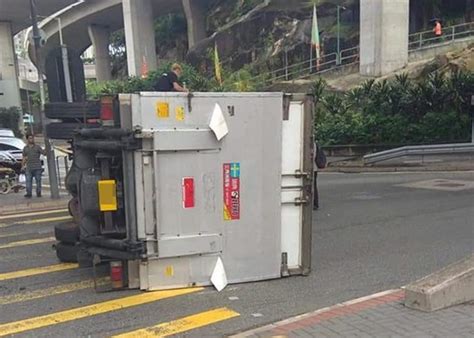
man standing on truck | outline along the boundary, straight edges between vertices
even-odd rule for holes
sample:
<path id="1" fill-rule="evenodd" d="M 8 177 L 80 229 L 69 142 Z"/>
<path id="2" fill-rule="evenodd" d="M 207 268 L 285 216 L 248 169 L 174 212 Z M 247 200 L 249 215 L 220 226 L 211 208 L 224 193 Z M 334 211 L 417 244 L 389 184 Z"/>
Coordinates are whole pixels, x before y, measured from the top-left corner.
<path id="1" fill-rule="evenodd" d="M 35 143 L 34 136 L 31 134 L 27 134 L 27 145 L 24 147 L 23 152 L 22 169 L 24 169 L 26 174 L 26 193 L 25 198 L 32 198 L 32 193 L 33 177 L 35 178 L 36 186 L 36 193 L 37 197 L 41 197 L 41 178 L 43 170 L 41 161 L 40 156 L 46 154 L 45 150 Z"/>
<path id="2" fill-rule="evenodd" d="M 171 68 L 171 72 L 163 73 L 155 87 L 155 90 L 161 92 L 189 92 L 189 90 L 179 84 L 178 80 L 181 76 L 183 71 L 181 65 L 174 63 Z"/>

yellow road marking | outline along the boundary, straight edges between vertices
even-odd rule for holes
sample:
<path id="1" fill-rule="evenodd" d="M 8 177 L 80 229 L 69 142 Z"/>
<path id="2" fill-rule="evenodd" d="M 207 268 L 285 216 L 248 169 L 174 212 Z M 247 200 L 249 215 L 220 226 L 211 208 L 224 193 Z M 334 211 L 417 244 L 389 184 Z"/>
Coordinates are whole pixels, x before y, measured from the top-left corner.
<path id="1" fill-rule="evenodd" d="M 48 238 L 43 238 L 27 240 L 13 242 L 6 244 L 0 245 L 0 249 L 11 248 L 15 247 L 31 245 L 38 244 L 46 243 L 55 241 L 55 237 L 46 237 Z"/>
<path id="2" fill-rule="evenodd" d="M 66 293 L 86 289 L 93 287 L 93 280 L 79 281 L 81 282 L 71 283 L 65 284 L 44 289 L 27 292 L 19 294 L 8 295 L 6 296 L 0 297 L 0 305 L 10 304 L 32 300 Z M 102 286 L 109 282 L 109 278 L 102 278 L 97 280 L 97 285 Z"/>
<path id="3" fill-rule="evenodd" d="M 63 221 L 68 220 L 72 220 L 71 216 L 60 216 L 62 217 L 58 217 L 46 218 L 42 219 L 28 220 L 10 223 L 8 224 L 6 223 L 0 224 L 0 228 L 5 227 L 7 227 L 13 225 L 25 225 L 34 224 L 45 223 Z"/>
<path id="4" fill-rule="evenodd" d="M 0 325 L 0 336 L 5 336 L 45 327 L 97 315 L 145 304 L 168 298 L 189 294 L 202 290 L 202 288 L 188 288 L 190 289 L 172 290 L 142 293 L 140 294 L 103 302 L 73 309 L 27 319 Z"/>
<path id="5" fill-rule="evenodd" d="M 36 216 L 53 214 L 60 213 L 68 212 L 68 209 L 59 209 L 57 210 L 40 211 L 38 212 L 25 213 L 13 214 L 4 216 L 0 216 L 0 220 L 4 220 L 18 218 L 22 218 L 32 216 Z"/>
<path id="6" fill-rule="evenodd" d="M 173 335 L 191 330 L 240 316 L 240 314 L 227 308 L 221 308 L 212 310 L 200 313 L 172 321 L 160 324 L 155 326 L 133 331 L 115 336 L 114 337 L 127 338 L 164 337 Z"/>
<path id="7" fill-rule="evenodd" d="M 18 278 L 33 276 L 48 273 L 67 270 L 78 268 L 78 264 L 72 263 L 63 263 L 54 265 L 41 267 L 37 268 L 33 268 L 22 270 L 4 273 L 0 273 L 0 281 Z"/>
<path id="8" fill-rule="evenodd" d="M 8 234 L 4 234 L 0 235 L 0 238 L 4 238 L 20 236 L 33 235 L 50 235 L 51 233 L 50 231 L 46 232 L 40 231 L 42 232 L 16 232 Z"/>

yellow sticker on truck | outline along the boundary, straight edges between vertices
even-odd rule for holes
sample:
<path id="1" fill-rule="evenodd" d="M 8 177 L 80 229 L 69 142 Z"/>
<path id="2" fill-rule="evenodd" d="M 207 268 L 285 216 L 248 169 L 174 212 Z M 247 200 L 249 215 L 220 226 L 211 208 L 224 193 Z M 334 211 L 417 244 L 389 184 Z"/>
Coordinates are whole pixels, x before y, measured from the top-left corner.
<path id="1" fill-rule="evenodd" d="M 156 104 L 156 113 L 158 118 L 163 119 L 169 118 L 169 103 L 161 101 L 158 101 Z"/>
<path id="2" fill-rule="evenodd" d="M 178 106 L 177 108 L 176 106 L 175 112 L 176 120 L 179 121 L 184 121 L 185 119 L 185 108 L 182 106 Z"/>

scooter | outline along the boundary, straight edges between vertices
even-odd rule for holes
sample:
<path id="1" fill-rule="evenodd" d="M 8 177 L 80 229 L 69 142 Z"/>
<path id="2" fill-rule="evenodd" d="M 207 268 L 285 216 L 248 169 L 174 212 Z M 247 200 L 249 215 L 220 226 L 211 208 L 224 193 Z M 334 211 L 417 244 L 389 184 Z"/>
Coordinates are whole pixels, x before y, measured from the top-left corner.
<path id="1" fill-rule="evenodd" d="M 21 173 L 21 164 L 16 161 L 11 155 L 6 152 L 0 152 L 0 194 L 9 194 L 12 190 L 16 193 L 20 191 L 23 187 L 19 182 L 19 176 Z"/>

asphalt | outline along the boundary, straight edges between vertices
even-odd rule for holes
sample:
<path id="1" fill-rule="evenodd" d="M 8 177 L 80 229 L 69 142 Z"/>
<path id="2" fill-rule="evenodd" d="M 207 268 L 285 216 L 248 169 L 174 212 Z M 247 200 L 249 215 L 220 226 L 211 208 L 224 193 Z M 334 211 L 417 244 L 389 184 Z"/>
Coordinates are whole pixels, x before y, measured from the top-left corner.
<path id="1" fill-rule="evenodd" d="M 384 290 L 397 288 L 466 256 L 474 251 L 474 190 L 448 191 L 402 187 L 398 185 L 433 179 L 474 180 L 474 172 L 424 173 L 375 173 L 361 174 L 319 173 L 319 183 L 321 208 L 315 214 L 313 233 L 313 270 L 309 277 L 294 277 L 277 280 L 229 286 L 219 294 L 211 288 L 188 295 L 171 298 L 95 316 L 90 316 L 65 323 L 25 332 L 19 335 L 27 337 L 104 337 L 170 321 L 200 312 L 222 307 L 238 312 L 241 316 L 188 332 L 183 335 L 194 337 L 216 337 L 231 334 L 338 303 Z M 91 288 L 0 306 L 0 325 L 6 323 L 141 293 L 136 291 L 107 292 L 97 293 Z M 92 278 L 91 269 L 74 269 L 29 277 L 0 281 L 0 300 L 4 297 Z M 0 249 L 0 273 L 54 264 L 58 263 L 50 243 Z M 54 223 L 29 225 L 12 225 L 0 228 L 0 245 L 10 242 L 51 236 Z"/>

